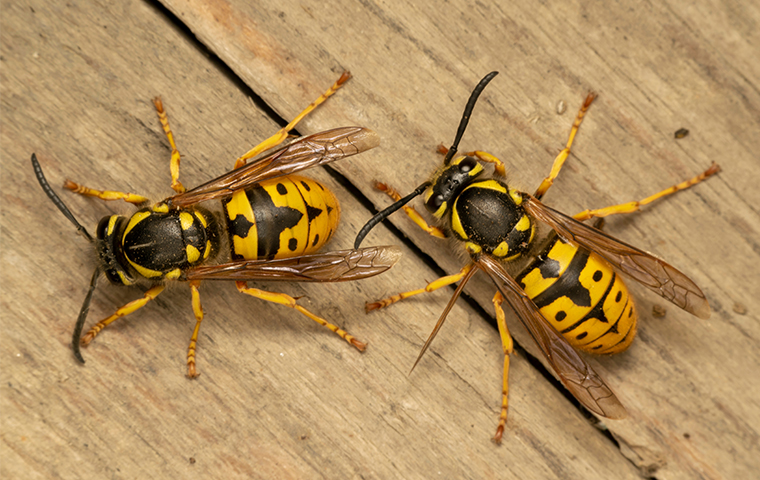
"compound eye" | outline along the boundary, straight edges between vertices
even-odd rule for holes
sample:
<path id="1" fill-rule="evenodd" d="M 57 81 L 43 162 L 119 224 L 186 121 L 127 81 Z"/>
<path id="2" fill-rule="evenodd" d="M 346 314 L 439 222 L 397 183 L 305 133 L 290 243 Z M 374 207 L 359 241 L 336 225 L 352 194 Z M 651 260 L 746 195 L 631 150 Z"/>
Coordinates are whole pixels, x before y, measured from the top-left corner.
<path id="1" fill-rule="evenodd" d="M 102 218 L 99 222 L 96 230 L 96 234 L 97 238 L 101 240 L 105 238 L 107 233 L 108 226 L 110 222 L 110 216 Z"/>
<path id="2" fill-rule="evenodd" d="M 114 269 L 109 269 L 105 271 L 105 275 L 108 280 L 113 284 L 119 285 L 123 285 L 121 278 Z"/>
<path id="3" fill-rule="evenodd" d="M 466 173 L 474 169 L 477 164 L 477 160 L 472 157 L 466 157 L 458 164 L 459 172 Z"/>
<path id="4" fill-rule="evenodd" d="M 430 198 L 427 203 L 428 208 L 432 211 L 436 211 L 440 208 L 444 201 L 444 196 L 441 194 L 436 194 Z"/>

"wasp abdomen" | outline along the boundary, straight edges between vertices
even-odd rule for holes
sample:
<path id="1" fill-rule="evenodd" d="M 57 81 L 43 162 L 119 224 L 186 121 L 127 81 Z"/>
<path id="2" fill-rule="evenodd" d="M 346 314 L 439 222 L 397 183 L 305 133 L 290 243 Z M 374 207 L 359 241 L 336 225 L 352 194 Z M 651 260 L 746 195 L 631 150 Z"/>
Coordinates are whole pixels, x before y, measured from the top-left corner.
<path id="1" fill-rule="evenodd" d="M 239 191 L 223 201 L 230 241 L 232 259 L 269 259 L 293 257 L 316 252 L 329 240 L 338 225 L 340 209 L 334 194 L 320 183 L 311 179 L 295 175 L 291 175 L 262 182 L 243 191 Z"/>
<path id="2" fill-rule="evenodd" d="M 544 317 L 575 347 L 591 353 L 602 354 L 611 354 L 623 351 L 629 346 L 635 336 L 637 323 L 637 315 L 633 301 L 622 279 L 605 260 L 594 253 L 561 240 L 556 236 L 544 250 L 517 278 L 527 294 L 539 308 Z"/>

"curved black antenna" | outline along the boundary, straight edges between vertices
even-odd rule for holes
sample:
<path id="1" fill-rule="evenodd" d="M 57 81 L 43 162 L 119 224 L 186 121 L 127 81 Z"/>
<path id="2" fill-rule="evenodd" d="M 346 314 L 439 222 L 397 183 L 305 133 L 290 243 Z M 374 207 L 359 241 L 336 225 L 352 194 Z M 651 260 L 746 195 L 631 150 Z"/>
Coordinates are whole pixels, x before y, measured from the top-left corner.
<path id="1" fill-rule="evenodd" d="M 71 212 L 53 190 L 47 181 L 43 173 L 35 154 L 33 153 L 31 157 L 32 165 L 36 176 L 42 188 L 50 199 L 64 215 L 68 219 L 75 225 L 79 233 L 85 236 L 90 242 L 94 241 L 90 234 L 87 231 L 75 218 Z"/>
<path id="2" fill-rule="evenodd" d="M 476 86 L 472 92 L 470 97 L 467 103 L 461 120 L 453 143 L 451 147 L 448 151 L 444 159 L 444 165 L 448 165 L 452 158 L 456 154 L 459 142 L 461 139 L 467 126 L 475 104 L 480 94 L 487 85 L 498 73 L 497 71 L 493 71 L 485 76 Z"/>
<path id="3" fill-rule="evenodd" d="M 425 182 L 418 187 L 413 192 L 397 201 L 385 209 L 379 212 L 374 216 L 362 227 L 355 240 L 354 249 L 358 249 L 361 243 L 371 229 L 390 215 L 402 207 L 414 198 L 422 193 L 427 188 L 430 186 L 430 182 Z"/>
<path id="4" fill-rule="evenodd" d="M 68 208 L 53 190 L 46 179 L 43 173 L 35 154 L 33 153 L 31 157 L 32 165 L 36 176 L 43 190 L 51 200 L 64 215 L 68 219 L 75 225 L 79 233 L 87 238 L 92 243 L 94 240 L 84 227 L 78 222 Z M 88 314 L 92 296 L 97 284 L 101 271 L 101 267 L 97 266 L 94 272 L 90 283 L 90 287 L 86 296 L 78 317 L 75 327 L 72 340 L 72 347 L 74 355 L 79 362 L 85 363 L 80 350 L 80 338 L 84 323 Z"/>
<path id="5" fill-rule="evenodd" d="M 81 334 L 86 318 L 88 314 L 92 296 L 97 284 L 101 271 L 100 267 L 96 267 L 91 280 L 90 287 L 84 301 L 77 320 L 74 331 L 72 341 L 72 347 L 74 355 L 78 361 L 84 364 L 85 362 L 81 354 L 80 348 Z"/>

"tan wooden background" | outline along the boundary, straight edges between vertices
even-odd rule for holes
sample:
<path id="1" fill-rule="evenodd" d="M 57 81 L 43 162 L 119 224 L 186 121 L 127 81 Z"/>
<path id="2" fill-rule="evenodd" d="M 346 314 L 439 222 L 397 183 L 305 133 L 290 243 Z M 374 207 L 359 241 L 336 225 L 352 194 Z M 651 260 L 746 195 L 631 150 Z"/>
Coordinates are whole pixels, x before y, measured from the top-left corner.
<path id="1" fill-rule="evenodd" d="M 756 186 L 760 171 L 760 10 L 754 2 L 683 1 L 563 2 L 257 2 L 210 0 L 63 2 L 2 0 L 0 65 L 2 229 L 0 475 L 4 478 L 582 478 L 749 479 L 760 469 L 760 325 L 760 195 Z M 594 425 L 527 356 L 535 349 L 513 316 L 508 319 L 520 350 L 512 361 L 510 419 L 502 447 L 490 443 L 498 414 L 502 358 L 498 335 L 488 322 L 493 288 L 484 277 L 470 283 L 468 294 L 482 309 L 460 300 L 432 348 L 411 376 L 406 374 L 451 292 L 443 291 L 365 316 L 362 303 L 435 279 L 429 258 L 447 273 L 458 270 L 461 260 L 445 243 L 428 237 L 400 214 L 391 221 L 414 244 L 391 273 L 362 282 L 331 285 L 273 285 L 371 344 L 362 355 L 293 311 L 239 295 L 231 284 L 205 284 L 201 291 L 206 316 L 199 343 L 199 379 L 185 379 L 184 359 L 193 321 L 187 288 L 179 284 L 140 312 L 111 326 L 85 351 L 86 366 L 76 364 L 70 350 L 71 331 L 95 263 L 91 248 L 42 194 L 28 159 L 35 151 L 55 189 L 68 177 L 94 187 L 142 192 L 158 199 L 169 194 L 168 147 L 149 99 L 162 95 L 183 159 L 181 179 L 190 187 L 228 171 L 237 156 L 278 128 L 249 98 L 255 92 L 282 118 L 290 118 L 346 70 L 355 78 L 299 128 L 302 134 L 353 124 L 374 128 L 383 138 L 380 148 L 335 164 L 345 183 L 316 168 L 308 173 L 333 187 L 343 204 L 343 223 L 332 247 L 348 249 L 357 230 L 372 213 L 359 200 L 385 206 L 388 200 L 369 188 L 372 178 L 385 179 L 407 193 L 441 161 L 433 147 L 450 142 L 471 87 L 489 70 L 501 71 L 483 95 L 461 147 L 485 149 L 505 159 L 514 182 L 531 191 L 548 170 L 587 91 L 599 92 L 565 170 L 545 201 L 569 213 L 643 197 L 719 162 L 724 172 L 703 185 L 633 215 L 608 221 L 608 232 L 664 258 L 688 274 L 706 292 L 714 311 L 709 321 L 698 320 L 633 285 L 642 317 L 639 337 L 628 353 L 591 361 L 628 407 L 630 418 Z M 74 213 L 91 231 L 101 216 L 132 209 L 62 193 Z M 103 284 L 95 294 L 89 320 L 93 323 L 140 293 Z M 367 239 L 372 244 L 403 243 L 382 226 Z M 648 315 L 656 304 L 667 309 L 664 319 Z M 673 131 L 688 127 L 690 136 L 675 141 Z M 559 100 L 568 104 L 565 115 L 555 113 Z"/>

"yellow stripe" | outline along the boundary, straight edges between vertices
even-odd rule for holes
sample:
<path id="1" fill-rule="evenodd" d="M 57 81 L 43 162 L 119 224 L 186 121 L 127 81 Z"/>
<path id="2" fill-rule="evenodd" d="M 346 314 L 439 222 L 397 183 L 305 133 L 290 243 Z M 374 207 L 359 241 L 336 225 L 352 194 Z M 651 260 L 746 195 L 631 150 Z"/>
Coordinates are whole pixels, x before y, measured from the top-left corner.
<path id="1" fill-rule="evenodd" d="M 116 223 L 117 219 L 118 220 L 119 216 L 115 215 L 112 215 L 109 219 L 109 221 L 107 229 L 107 236 L 109 236 L 113 235 Z"/>
<path id="2" fill-rule="evenodd" d="M 502 193 L 506 193 L 507 189 L 500 183 L 492 179 L 488 179 L 490 180 L 485 180 L 474 183 L 468 186 L 465 190 L 472 188 L 482 188 L 494 190 Z"/>
<path id="3" fill-rule="evenodd" d="M 160 277 L 162 274 L 162 272 L 146 268 L 136 264 L 127 258 L 129 262 L 135 269 L 141 275 L 146 278 L 151 278 Z"/>
<path id="4" fill-rule="evenodd" d="M 234 252 L 246 259 L 256 259 L 258 254 L 258 239 L 256 223 L 251 206 L 245 191 L 240 190 L 234 193 L 231 199 L 226 205 L 226 212 L 229 219 L 233 220 L 240 214 L 249 221 L 252 225 L 246 238 L 242 238 L 236 235 L 232 239 Z"/>
<path id="5" fill-rule="evenodd" d="M 149 211 L 140 211 L 142 212 L 137 212 L 131 217 L 125 230 L 122 238 L 123 240 L 126 236 L 139 222 L 153 214 Z"/>
<path id="6" fill-rule="evenodd" d="M 456 206 L 456 202 L 455 200 L 453 211 L 452 209 L 451 224 L 452 230 L 462 239 L 468 238 L 463 228 Z"/>

